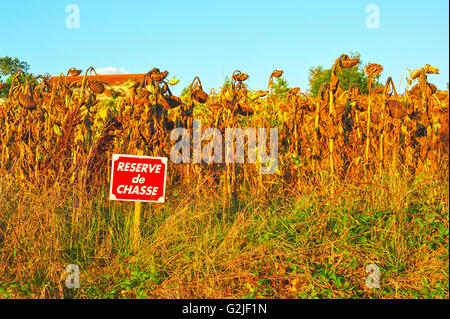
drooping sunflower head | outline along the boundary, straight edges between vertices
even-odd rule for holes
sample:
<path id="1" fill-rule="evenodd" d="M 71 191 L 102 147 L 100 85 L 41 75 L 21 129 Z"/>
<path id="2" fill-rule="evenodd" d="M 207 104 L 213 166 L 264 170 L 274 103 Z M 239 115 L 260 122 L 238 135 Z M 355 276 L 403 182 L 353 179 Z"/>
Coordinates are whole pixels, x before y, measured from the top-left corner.
<path id="1" fill-rule="evenodd" d="M 196 88 L 193 93 L 193 96 L 196 101 L 200 103 L 206 103 L 208 99 L 208 94 L 201 89 L 200 88 Z"/>
<path id="2" fill-rule="evenodd" d="M 297 95 L 299 93 L 300 89 L 299 87 L 294 87 L 296 88 L 291 88 L 289 91 L 289 93 L 293 95 Z"/>
<path id="3" fill-rule="evenodd" d="M 167 76 L 169 71 L 159 72 L 159 68 L 157 71 L 153 72 L 150 73 L 150 77 L 152 80 L 153 81 L 158 82 L 163 81 Z"/>
<path id="4" fill-rule="evenodd" d="M 79 74 L 83 71 L 80 69 L 76 69 L 75 67 L 71 67 L 68 71 L 68 75 L 72 76 L 76 76 L 81 75 Z"/>
<path id="5" fill-rule="evenodd" d="M 277 78 L 281 76 L 283 76 L 281 75 L 285 72 L 282 70 L 274 70 L 271 75 L 271 77 Z"/>
<path id="6" fill-rule="evenodd" d="M 97 94 L 101 94 L 103 93 L 105 89 L 104 85 L 105 83 L 101 81 L 93 80 L 89 82 L 89 86 L 92 91 Z"/>
<path id="7" fill-rule="evenodd" d="M 351 68 L 359 63 L 359 59 L 351 59 L 347 56 L 345 56 L 341 61 L 341 66 L 344 68 Z"/>
<path id="8" fill-rule="evenodd" d="M 237 73 L 233 74 L 233 79 L 236 81 L 241 82 L 247 80 L 249 77 L 249 75 L 241 72 L 240 71 Z"/>
<path id="9" fill-rule="evenodd" d="M 166 103 L 162 103 L 163 107 L 167 108 L 165 109 L 170 109 L 175 108 L 181 105 L 182 104 L 182 100 L 179 97 L 175 96 L 165 96 L 164 98 L 164 102 Z"/>
<path id="10" fill-rule="evenodd" d="M 440 74 L 439 71 L 439 69 L 433 67 L 429 64 L 426 64 L 424 68 L 425 72 L 425 73 L 430 74 Z"/>

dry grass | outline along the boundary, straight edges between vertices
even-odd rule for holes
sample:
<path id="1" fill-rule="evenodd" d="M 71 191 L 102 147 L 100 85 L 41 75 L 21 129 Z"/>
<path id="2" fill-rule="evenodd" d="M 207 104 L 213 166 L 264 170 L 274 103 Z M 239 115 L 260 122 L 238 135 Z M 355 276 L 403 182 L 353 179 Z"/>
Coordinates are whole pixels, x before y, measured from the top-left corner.
<path id="1" fill-rule="evenodd" d="M 128 248 L 128 223 L 133 206 L 128 203 L 110 202 L 100 194 L 96 199 L 85 200 L 82 195 L 58 183 L 45 192 L 27 190 L 2 181 L 0 209 L 3 213 L 1 220 L 0 280 L 2 297 L 153 298 L 322 298 L 379 297 L 383 298 L 448 297 L 448 183 L 427 178 L 402 176 L 383 181 L 390 191 L 370 185 L 359 186 L 347 184 L 344 191 L 331 198 L 322 206 L 326 195 L 319 192 L 273 191 L 270 197 L 259 197 L 251 192 L 237 201 L 224 218 L 222 204 L 209 191 L 208 179 L 201 181 L 189 192 L 172 186 L 166 205 L 144 205 L 141 250 L 135 255 Z M 65 266 L 70 263 L 79 265 L 81 270 L 81 288 L 74 292 L 64 288 Z M 381 269 L 381 289 L 371 291 L 365 287 L 365 265 L 376 263 Z"/>

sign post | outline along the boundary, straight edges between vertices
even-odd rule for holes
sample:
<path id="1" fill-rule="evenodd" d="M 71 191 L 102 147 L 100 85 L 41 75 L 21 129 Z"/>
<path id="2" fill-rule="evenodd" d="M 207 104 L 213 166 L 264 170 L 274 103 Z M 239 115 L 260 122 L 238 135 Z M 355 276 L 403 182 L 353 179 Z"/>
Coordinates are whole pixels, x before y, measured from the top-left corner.
<path id="1" fill-rule="evenodd" d="M 154 202 L 163 203 L 165 198 L 165 190 L 168 161 L 166 157 L 156 157 L 135 155 L 113 154 L 112 159 L 110 186 L 110 200 L 135 201 L 135 207 L 133 217 L 133 223 L 131 231 L 131 246 L 134 251 L 139 250 L 140 234 L 140 226 L 141 202 Z"/>
<path id="2" fill-rule="evenodd" d="M 141 239 L 140 232 L 140 224 L 141 206 L 141 202 L 139 201 L 135 201 L 134 204 L 135 207 L 133 217 L 133 224 L 131 234 L 131 247 L 134 252 L 138 252 L 140 244 L 140 237 Z"/>

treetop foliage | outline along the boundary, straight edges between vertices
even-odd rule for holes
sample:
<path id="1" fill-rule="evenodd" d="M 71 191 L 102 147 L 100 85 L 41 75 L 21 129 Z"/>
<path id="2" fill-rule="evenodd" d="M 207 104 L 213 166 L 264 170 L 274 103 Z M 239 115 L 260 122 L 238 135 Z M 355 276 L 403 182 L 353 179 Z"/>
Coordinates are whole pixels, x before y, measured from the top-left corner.
<path id="1" fill-rule="evenodd" d="M 363 94 L 368 94 L 367 77 L 365 73 L 365 67 L 370 63 L 363 64 L 359 53 L 350 52 L 350 58 L 356 58 L 360 59 L 360 63 L 352 68 L 346 69 L 342 68 L 342 73 L 337 73 L 340 80 L 340 87 L 344 90 L 348 90 L 351 84 L 354 83 L 358 85 Z M 309 92 L 311 96 L 317 96 L 320 86 L 325 82 L 330 82 L 331 78 L 331 69 L 325 69 L 321 66 L 317 66 L 309 68 L 309 75 L 308 79 L 310 88 L 310 92 Z M 379 75 L 375 79 L 375 86 L 379 86 Z"/>
<path id="2" fill-rule="evenodd" d="M 15 74 L 19 68 L 25 73 L 27 73 L 30 67 L 28 63 L 23 61 L 21 61 L 17 58 L 12 58 L 8 56 L 4 56 L 6 57 L 0 57 L 0 77 L 3 76 L 7 76 Z"/>
<path id="3" fill-rule="evenodd" d="M 289 91 L 289 83 L 282 75 L 274 80 L 273 88 L 273 92 L 275 96 L 280 97 L 284 97 L 286 96 L 288 91 Z"/>

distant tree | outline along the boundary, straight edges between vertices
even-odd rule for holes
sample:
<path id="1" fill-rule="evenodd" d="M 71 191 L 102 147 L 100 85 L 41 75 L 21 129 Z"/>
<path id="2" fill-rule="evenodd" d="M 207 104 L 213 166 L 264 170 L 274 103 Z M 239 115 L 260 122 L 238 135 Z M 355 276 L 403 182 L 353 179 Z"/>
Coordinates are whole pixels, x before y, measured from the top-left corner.
<path id="1" fill-rule="evenodd" d="M 273 85 L 273 92 L 275 96 L 280 97 L 284 97 L 286 96 L 288 91 L 289 91 L 289 85 L 287 80 L 281 76 L 281 77 L 276 78 Z"/>
<path id="2" fill-rule="evenodd" d="M 9 88 L 12 82 L 13 76 L 9 76 L 6 80 L 6 81 L 2 83 L 4 85 L 0 85 L 0 98 L 3 98 L 8 96 Z"/>
<path id="3" fill-rule="evenodd" d="M 352 68 L 346 69 L 342 68 L 342 73 L 338 75 L 340 82 L 340 87 L 344 90 L 348 90 L 348 89 L 352 83 L 356 83 L 359 87 L 363 93 L 368 93 L 367 79 L 367 75 L 365 73 L 365 67 L 368 66 L 363 64 L 360 58 L 360 54 L 352 52 L 349 54 L 350 58 L 356 58 L 360 59 L 360 63 Z M 317 96 L 320 86 L 325 82 L 329 82 L 331 79 L 331 69 L 325 69 L 321 66 L 320 66 L 310 68 L 308 78 L 310 87 L 309 90 L 310 95 Z M 375 78 L 375 86 L 380 86 L 379 80 L 379 76 Z"/>
<path id="4" fill-rule="evenodd" d="M 322 66 L 319 66 L 315 67 L 311 67 L 309 70 L 308 83 L 309 81 L 309 87 L 312 88 L 315 82 L 320 76 L 323 72 L 324 70 Z M 330 69 L 330 73 L 331 75 L 331 71 Z"/>
<path id="5" fill-rule="evenodd" d="M 25 73 L 27 73 L 30 67 L 28 63 L 26 62 L 21 61 L 17 58 L 12 59 L 11 57 L 6 56 L 1 58 L 0 59 L 0 77 L 5 76 L 9 76 L 15 74 L 16 72 L 19 68 Z"/>
<path id="6" fill-rule="evenodd" d="M 31 76 L 27 73 L 30 67 L 28 63 L 21 61 L 17 58 L 12 59 L 11 57 L 6 56 L 0 58 L 0 81 L 7 85 L 2 85 L 0 88 L 0 97 L 6 97 L 8 94 L 10 85 L 15 74 L 19 68 L 23 71 L 28 78 Z M 25 77 L 21 75 L 18 80 L 23 83 L 25 81 Z M 5 81 L 1 81 L 3 77 L 7 77 Z"/>
<path id="7" fill-rule="evenodd" d="M 229 75 L 225 76 L 224 82 L 222 86 L 220 88 L 221 91 L 226 91 L 230 89 L 231 87 L 231 80 L 229 76 L 227 76 Z"/>
<path id="8" fill-rule="evenodd" d="M 12 75 L 9 75 L 6 79 L 2 84 L 3 84 L 0 88 L 0 97 L 3 98 L 8 96 L 10 88 L 10 86 L 14 77 L 13 73 Z M 32 80 L 31 79 L 31 75 L 29 74 L 24 75 L 20 75 L 17 79 L 20 83 L 24 83 L 27 77 L 28 81 Z"/>
<path id="9" fill-rule="evenodd" d="M 180 94 L 180 97 L 183 98 L 188 96 L 189 92 L 189 87 L 187 86 L 183 88 Z"/>
<path id="10" fill-rule="evenodd" d="M 317 66 L 319 67 L 310 68 L 310 72 L 309 79 L 308 77 L 310 87 L 309 90 L 310 95 L 315 96 L 317 96 L 320 86 L 325 82 L 329 82 L 331 79 L 331 69 L 326 69 L 324 70 L 322 66 Z"/>

